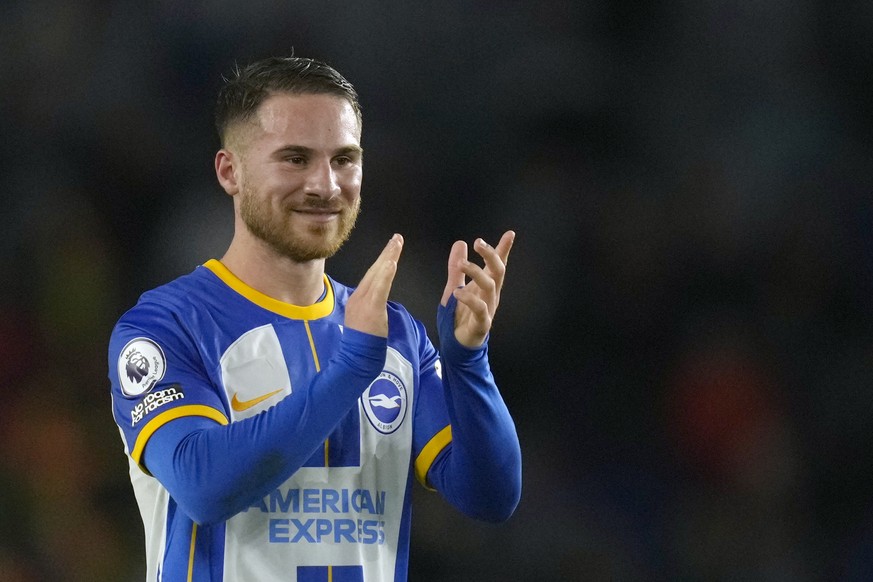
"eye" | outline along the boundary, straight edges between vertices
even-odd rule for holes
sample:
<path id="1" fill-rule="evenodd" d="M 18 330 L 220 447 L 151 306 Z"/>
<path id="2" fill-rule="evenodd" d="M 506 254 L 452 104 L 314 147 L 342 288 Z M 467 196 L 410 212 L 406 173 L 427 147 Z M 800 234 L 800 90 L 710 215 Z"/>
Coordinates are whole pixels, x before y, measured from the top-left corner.
<path id="1" fill-rule="evenodd" d="M 306 164 L 308 160 L 306 155 L 299 153 L 293 153 L 289 152 L 282 156 L 282 160 L 287 163 L 298 166 Z"/>
<path id="2" fill-rule="evenodd" d="M 341 156 L 334 159 L 335 163 L 340 166 L 345 166 L 351 164 L 352 162 L 351 158 L 350 158 L 346 156 Z"/>

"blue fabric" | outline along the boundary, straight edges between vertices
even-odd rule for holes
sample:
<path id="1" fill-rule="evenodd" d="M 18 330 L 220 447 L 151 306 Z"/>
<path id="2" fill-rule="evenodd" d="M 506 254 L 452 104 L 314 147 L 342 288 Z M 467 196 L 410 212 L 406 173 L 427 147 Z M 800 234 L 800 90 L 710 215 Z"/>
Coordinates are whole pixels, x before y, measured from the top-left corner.
<path id="1" fill-rule="evenodd" d="M 372 380 L 381 372 L 385 359 L 386 339 L 346 328 L 338 352 L 322 372 L 316 375 L 311 385 L 257 416 L 223 426 L 207 418 L 194 416 L 178 418 L 159 428 L 150 439 L 144 451 L 145 466 L 164 486 L 182 510 L 197 523 L 208 524 L 220 522 L 241 511 L 276 488 L 301 466 L 324 441 L 340 420 L 356 402 Z"/>
<path id="2" fill-rule="evenodd" d="M 356 563 L 366 573 L 393 559 L 394 580 L 407 580 L 413 468 L 460 510 L 477 518 L 499 521 L 511 512 L 518 500 L 520 464 L 514 427 L 487 369 L 487 347 L 469 351 L 453 341 L 454 303 L 441 311 L 444 357 L 440 358 L 423 325 L 398 304 L 388 301 L 388 341 L 344 328 L 345 306 L 354 289 L 327 279 L 325 300 L 306 308 L 282 304 L 256 294 L 214 260 L 171 283 L 145 293 L 135 307 L 121 317 L 111 336 L 108 356 L 114 416 L 131 459 L 157 478 L 146 477 L 134 464 L 131 477 L 144 518 L 147 539 L 166 541 L 146 547 L 149 572 L 167 579 L 218 580 L 283 580 L 298 567 L 313 565 L 306 556 L 322 540 L 317 528 L 331 526 L 320 564 L 355 564 L 364 545 L 382 546 L 380 562 Z M 381 509 L 330 504 L 361 489 L 360 496 L 380 500 Z M 288 396 L 258 400 L 281 389 Z M 444 430 L 451 425 L 456 437 L 452 445 Z M 349 523 L 360 520 L 359 531 L 348 530 Z M 325 501 L 316 509 L 305 500 Z"/>
<path id="3" fill-rule="evenodd" d="M 144 452 L 145 467 L 162 482 L 184 512 L 200 524 L 218 523 L 232 516 L 274 489 L 310 457 L 379 372 L 384 361 L 385 339 L 347 329 L 335 360 L 318 375 L 302 398 L 287 398 L 261 415 L 225 426 L 203 417 L 192 416 L 176 419 L 156 430 Z M 440 338 L 443 382 L 453 434 L 452 441 L 432 466 L 427 479 L 448 502 L 470 517 L 495 522 L 507 520 L 518 504 L 521 492 L 521 452 L 513 420 L 506 409 L 489 368 L 486 343 L 474 350 L 461 345 L 454 336 L 455 297 L 451 297 L 446 307 L 438 307 L 438 332 Z M 290 442 L 298 443 L 296 447 L 278 446 Z"/>
<path id="4" fill-rule="evenodd" d="M 444 497 L 448 502 L 467 515 L 484 521 L 499 522 L 508 519 L 517 507 L 521 493 L 521 453 L 515 426 L 490 372 L 487 341 L 477 348 L 466 348 L 455 339 L 454 326 L 457 299 L 452 295 L 446 305 L 438 307 L 437 320 L 445 395 L 452 428 L 452 442 L 433 464 L 429 473 L 429 481 Z"/>

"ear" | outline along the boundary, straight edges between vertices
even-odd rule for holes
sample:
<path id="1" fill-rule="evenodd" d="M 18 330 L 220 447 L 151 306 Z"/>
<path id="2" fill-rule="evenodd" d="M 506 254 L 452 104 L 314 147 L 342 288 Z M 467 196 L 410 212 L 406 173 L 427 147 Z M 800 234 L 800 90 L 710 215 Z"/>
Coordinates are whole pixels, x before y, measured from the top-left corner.
<path id="1" fill-rule="evenodd" d="M 236 195 L 240 189 L 237 173 L 239 161 L 237 155 L 228 149 L 222 148 L 216 153 L 215 160 L 215 171 L 219 183 L 226 192 L 232 196 Z"/>

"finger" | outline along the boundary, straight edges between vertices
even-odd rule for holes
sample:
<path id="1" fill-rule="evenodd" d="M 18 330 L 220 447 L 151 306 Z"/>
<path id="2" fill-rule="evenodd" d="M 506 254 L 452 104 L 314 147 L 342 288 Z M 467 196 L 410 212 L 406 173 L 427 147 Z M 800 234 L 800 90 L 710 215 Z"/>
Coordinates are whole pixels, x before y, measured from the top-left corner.
<path id="1" fill-rule="evenodd" d="M 385 303 L 388 299 L 390 292 L 397 270 L 397 262 L 393 260 L 387 259 L 380 262 L 369 288 L 367 294 L 373 303 L 381 305 Z"/>
<path id="2" fill-rule="evenodd" d="M 397 269 L 397 260 L 401 252 L 403 239 L 398 235 L 394 235 L 377 259 L 364 275 L 360 284 L 347 300 L 344 323 L 348 328 L 383 337 L 387 337 L 388 327 L 386 305 Z"/>
<path id="3" fill-rule="evenodd" d="M 475 247 L 477 251 L 486 261 L 486 265 L 489 266 L 494 274 L 500 274 L 500 281 L 501 285 L 506 266 L 508 262 L 508 257 L 513 245 L 515 239 L 516 233 L 510 230 L 505 232 L 495 248 L 493 248 L 493 253 L 488 252 L 492 249 L 483 239 L 478 239 Z M 490 263 L 487 256 L 491 256 L 499 260 L 499 264 L 495 261 Z"/>
<path id="4" fill-rule="evenodd" d="M 469 308 L 477 321 L 490 322 L 492 315 L 487 300 L 483 299 L 481 295 L 477 293 L 470 286 L 462 288 L 458 288 L 452 291 L 458 302 Z"/>
<path id="5" fill-rule="evenodd" d="M 368 293 L 373 295 L 375 301 L 381 304 L 387 301 L 393 281 L 397 271 L 397 265 L 402 249 L 403 243 L 403 239 L 401 235 L 395 234 L 383 250 L 373 267 L 373 274 L 369 284 Z"/>
<path id="6" fill-rule="evenodd" d="M 464 345 L 472 348 L 482 344 L 490 330 L 493 320 L 493 316 L 487 303 L 468 287 L 455 289 L 454 293 L 459 305 L 459 309 L 463 306 L 465 315 L 462 319 L 462 323 L 456 325 L 455 334 L 457 340 Z"/>
<path id="7" fill-rule="evenodd" d="M 500 257 L 504 265 L 508 264 L 508 257 L 514 243 L 516 235 L 515 231 L 509 230 L 503 234 L 496 248 L 496 252 Z"/>
<path id="8" fill-rule="evenodd" d="M 498 289 L 502 286 L 505 270 L 505 264 L 503 259 L 495 248 L 486 243 L 483 239 L 479 238 L 474 243 L 474 248 L 479 255 L 483 258 L 486 271 L 493 277 L 497 284 Z"/>
<path id="9" fill-rule="evenodd" d="M 483 258 L 492 257 L 499 260 L 504 266 L 508 263 L 508 256 L 514 242 L 515 234 L 512 230 L 504 233 L 496 247 L 491 247 L 487 242 L 480 238 L 475 241 L 474 248 Z"/>
<path id="10" fill-rule="evenodd" d="M 467 262 L 468 251 L 467 244 L 463 241 L 456 241 L 453 245 L 451 249 L 448 261 L 448 273 L 447 282 L 440 302 L 444 307 L 452 293 L 456 288 L 464 286 L 465 282 L 465 276 L 461 266 Z"/>
<path id="11" fill-rule="evenodd" d="M 379 275 L 383 264 L 387 261 L 391 261 L 395 263 L 394 269 L 396 270 L 396 264 L 399 259 L 403 246 L 404 238 L 399 234 L 394 234 L 383 249 L 380 254 L 362 278 L 357 288 L 365 294 L 372 284 L 374 279 Z"/>
<path id="12" fill-rule="evenodd" d="M 389 260 L 397 261 L 399 258 L 403 248 L 404 240 L 403 236 L 399 233 L 395 233 L 381 253 L 380 258 L 384 257 Z"/>
<path id="13" fill-rule="evenodd" d="M 497 277 L 485 269 L 468 261 L 460 267 L 462 271 L 470 280 L 464 290 L 481 298 L 488 306 L 488 312 L 493 315 L 496 309 L 499 299 L 500 282 Z"/>

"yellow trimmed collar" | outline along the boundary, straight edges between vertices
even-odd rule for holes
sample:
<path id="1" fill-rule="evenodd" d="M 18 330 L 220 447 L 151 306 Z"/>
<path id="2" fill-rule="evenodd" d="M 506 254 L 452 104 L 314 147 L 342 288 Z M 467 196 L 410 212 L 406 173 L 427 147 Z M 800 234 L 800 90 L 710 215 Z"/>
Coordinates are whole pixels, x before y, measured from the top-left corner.
<path id="1" fill-rule="evenodd" d="M 328 276 L 324 275 L 325 295 L 321 300 L 310 306 L 299 306 L 277 300 L 266 295 L 252 288 L 238 278 L 231 272 L 217 259 L 212 259 L 202 265 L 211 271 L 232 289 L 250 301 L 265 309 L 291 319 L 304 320 L 315 320 L 326 316 L 333 312 L 335 301 L 334 292 Z"/>

